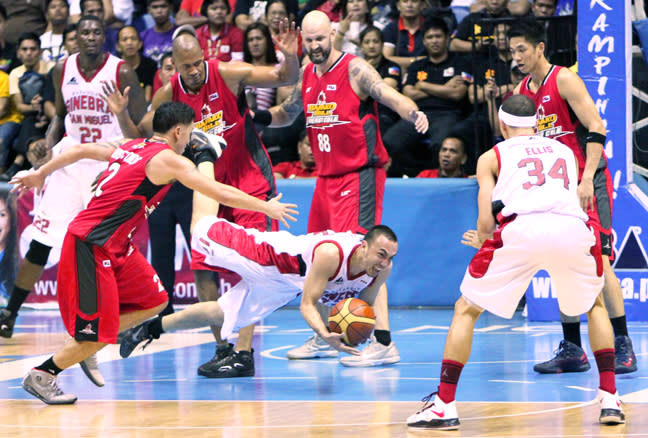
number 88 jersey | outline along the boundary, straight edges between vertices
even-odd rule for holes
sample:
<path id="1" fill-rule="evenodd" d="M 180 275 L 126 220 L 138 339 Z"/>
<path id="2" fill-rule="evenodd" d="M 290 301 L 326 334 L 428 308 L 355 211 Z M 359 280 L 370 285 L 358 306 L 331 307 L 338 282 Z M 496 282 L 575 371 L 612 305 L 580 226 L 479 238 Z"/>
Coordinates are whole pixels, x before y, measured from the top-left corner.
<path id="1" fill-rule="evenodd" d="M 60 86 L 62 98 L 66 108 L 65 125 L 66 134 L 80 143 L 89 143 L 101 141 L 110 141 L 121 139 L 123 135 L 116 117 L 112 113 L 107 104 L 101 96 L 102 82 L 109 82 L 114 81 L 120 88 L 119 73 L 119 68 L 124 61 L 106 52 L 106 58 L 104 62 L 97 70 L 92 77 L 88 77 L 79 69 L 78 54 L 73 54 L 65 60 Z"/>
<path id="2" fill-rule="evenodd" d="M 581 208 L 577 194 L 578 175 L 576 159 L 571 149 L 558 141 L 538 136 L 518 136 L 499 143 L 494 148 L 498 160 L 499 174 L 492 195 L 492 201 L 500 201 L 505 205 L 501 212 L 505 217 L 514 214 L 542 213 L 547 212 L 578 217 L 587 221 L 587 216 Z"/>

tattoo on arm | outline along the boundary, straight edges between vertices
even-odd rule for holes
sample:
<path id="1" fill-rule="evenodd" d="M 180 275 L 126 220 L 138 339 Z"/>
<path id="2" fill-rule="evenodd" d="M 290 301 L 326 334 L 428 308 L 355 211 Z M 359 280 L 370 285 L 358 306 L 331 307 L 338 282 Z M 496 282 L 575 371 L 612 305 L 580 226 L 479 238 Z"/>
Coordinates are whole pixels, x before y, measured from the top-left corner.
<path id="1" fill-rule="evenodd" d="M 303 68 L 300 73 L 299 79 L 292 91 L 290 95 L 282 102 L 281 107 L 290 117 L 293 121 L 303 110 L 303 104 L 301 92 L 302 90 Z"/>
<path id="2" fill-rule="evenodd" d="M 106 142 L 96 143 L 96 146 L 108 149 L 112 149 L 113 150 L 120 147 L 121 145 L 125 143 L 125 141 L 113 141 L 111 142 Z"/>
<path id="3" fill-rule="evenodd" d="M 356 83 L 359 89 L 365 94 L 371 97 L 377 101 L 382 101 L 384 87 L 387 86 L 378 72 L 365 61 L 356 61 L 351 64 L 349 70 L 350 79 L 351 83 Z"/>

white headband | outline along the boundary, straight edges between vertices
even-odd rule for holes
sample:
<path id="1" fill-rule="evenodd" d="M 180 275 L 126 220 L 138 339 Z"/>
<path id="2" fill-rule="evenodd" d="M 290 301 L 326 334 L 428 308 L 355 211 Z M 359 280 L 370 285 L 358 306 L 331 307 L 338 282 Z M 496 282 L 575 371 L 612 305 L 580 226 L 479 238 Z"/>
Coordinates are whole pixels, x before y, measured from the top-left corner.
<path id="1" fill-rule="evenodd" d="M 536 127 L 536 116 L 516 116 L 506 112 L 500 107 L 498 113 L 499 119 L 505 124 L 512 127 Z"/>

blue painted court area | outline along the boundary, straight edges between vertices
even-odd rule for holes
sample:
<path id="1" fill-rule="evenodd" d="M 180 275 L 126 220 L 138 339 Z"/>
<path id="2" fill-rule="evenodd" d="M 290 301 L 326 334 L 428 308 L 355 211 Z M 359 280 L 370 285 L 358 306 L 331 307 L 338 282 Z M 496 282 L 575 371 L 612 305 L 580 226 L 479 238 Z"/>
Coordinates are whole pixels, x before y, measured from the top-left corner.
<path id="1" fill-rule="evenodd" d="M 256 374 L 253 378 L 207 379 L 196 374 L 197 367 L 212 357 L 214 349 L 208 329 L 165 335 L 138 355 L 124 360 L 118 359 L 116 346 L 110 346 L 100 353 L 101 369 L 106 379 L 106 387 L 98 388 L 89 383 L 79 368 L 75 367 L 61 374 L 60 385 L 67 392 L 73 392 L 82 400 L 235 400 L 414 401 L 436 390 L 445 337 L 452 317 L 452 309 L 391 309 L 390 314 L 392 337 L 400 351 L 401 362 L 392 366 L 369 368 L 346 368 L 333 359 L 289 361 L 284 352 L 308 339 L 310 333 L 298 310 L 290 308 L 275 312 L 258 327 L 254 341 Z M 580 402 L 594 399 L 598 382 L 595 362 L 587 341 L 587 324 L 582 325 L 584 345 L 592 366 L 588 372 L 557 375 L 539 375 L 532 370 L 533 363 L 550 358 L 562 337 L 559 323 L 530 323 L 518 313 L 511 321 L 485 314 L 477 323 L 471 357 L 462 374 L 457 395 L 458 401 L 537 402 Z M 620 396 L 641 391 L 633 401 L 648 402 L 648 328 L 645 323 L 630 323 L 629 328 L 638 360 L 639 372 L 616 377 Z M 44 350 L 39 349 L 38 356 L 0 355 L 0 399 L 31 399 L 20 387 L 22 371 L 40 363 L 60 346 L 60 342 Z M 14 338 L 0 342 L 17 345 L 39 336 L 63 331 L 57 311 L 23 311 L 18 320 Z"/>

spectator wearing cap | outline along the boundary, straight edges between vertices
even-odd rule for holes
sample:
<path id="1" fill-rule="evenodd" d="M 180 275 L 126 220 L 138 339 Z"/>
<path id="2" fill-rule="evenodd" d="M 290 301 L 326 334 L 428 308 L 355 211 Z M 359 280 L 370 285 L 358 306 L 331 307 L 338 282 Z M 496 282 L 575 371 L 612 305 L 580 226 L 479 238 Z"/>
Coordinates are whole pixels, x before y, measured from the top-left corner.
<path id="1" fill-rule="evenodd" d="M 207 17 L 208 22 L 196 30 L 196 35 L 205 56 L 205 60 L 218 59 L 222 61 L 243 60 L 243 32 L 235 26 L 227 22 L 227 17 L 230 13 L 230 6 L 227 0 L 204 0 L 201 9 L 201 14 Z"/>
<path id="2" fill-rule="evenodd" d="M 159 65 L 161 59 L 164 53 L 171 51 L 174 32 L 177 28 L 170 19 L 172 8 L 172 4 L 171 0 L 147 0 L 147 10 L 155 22 L 154 26 L 141 32 L 140 36 L 142 41 L 143 52 L 144 56 L 148 57 L 155 61 Z"/>

